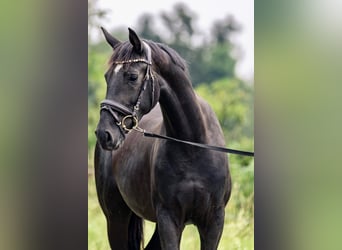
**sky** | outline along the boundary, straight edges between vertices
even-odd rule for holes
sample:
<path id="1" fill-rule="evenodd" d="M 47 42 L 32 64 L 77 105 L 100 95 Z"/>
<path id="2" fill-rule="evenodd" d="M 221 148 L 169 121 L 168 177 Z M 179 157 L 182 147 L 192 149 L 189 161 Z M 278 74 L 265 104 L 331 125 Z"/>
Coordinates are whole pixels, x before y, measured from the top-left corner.
<path id="1" fill-rule="evenodd" d="M 234 43 L 238 46 L 241 55 L 236 67 L 236 74 L 241 78 L 245 80 L 252 81 L 254 77 L 254 0 L 182 0 L 184 1 L 174 0 L 163 1 L 159 0 L 144 0 L 140 1 L 126 0 L 117 1 L 103 0 L 98 0 L 97 6 L 101 8 L 109 11 L 107 18 L 102 23 L 105 28 L 109 30 L 118 27 L 133 27 L 137 24 L 137 20 L 142 14 L 147 13 L 157 16 L 161 11 L 170 12 L 175 4 L 181 2 L 185 4 L 197 15 L 197 24 L 200 30 L 208 31 L 214 21 L 221 20 L 228 15 L 232 15 L 238 23 L 242 26 L 242 30 L 233 38 Z"/>

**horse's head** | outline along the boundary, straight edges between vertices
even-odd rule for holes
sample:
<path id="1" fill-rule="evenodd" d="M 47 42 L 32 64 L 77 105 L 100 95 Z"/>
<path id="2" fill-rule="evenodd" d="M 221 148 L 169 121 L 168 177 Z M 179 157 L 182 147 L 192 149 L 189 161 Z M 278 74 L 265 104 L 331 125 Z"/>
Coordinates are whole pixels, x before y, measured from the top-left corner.
<path id="1" fill-rule="evenodd" d="M 121 145 L 125 138 L 125 135 L 138 126 L 139 120 L 155 106 L 159 97 L 159 86 L 156 84 L 152 68 L 152 53 L 151 48 L 146 41 L 141 40 L 133 30 L 129 29 L 129 41 L 121 42 L 109 34 L 106 30 L 102 28 L 106 40 L 114 50 L 113 54 L 110 61 L 110 66 L 105 76 L 107 87 L 106 99 L 101 102 L 101 110 L 99 123 L 95 132 L 98 141 L 104 150 L 115 150 Z"/>

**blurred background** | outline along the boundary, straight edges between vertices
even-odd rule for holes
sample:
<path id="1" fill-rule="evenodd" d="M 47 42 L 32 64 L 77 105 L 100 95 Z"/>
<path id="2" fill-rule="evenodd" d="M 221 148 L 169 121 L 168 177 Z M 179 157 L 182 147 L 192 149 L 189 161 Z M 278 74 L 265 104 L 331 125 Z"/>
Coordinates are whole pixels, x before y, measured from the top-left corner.
<path id="1" fill-rule="evenodd" d="M 169 1 L 165 2 L 145 1 L 143 5 L 129 2 L 118 5 L 111 1 L 89 0 L 88 5 L 88 121 L 88 192 L 89 198 L 88 221 L 88 243 L 89 249 L 108 249 L 105 220 L 97 200 L 95 189 L 93 171 L 93 155 L 96 138 L 94 133 L 99 117 L 99 102 L 105 98 L 106 84 L 103 76 L 107 68 L 107 63 L 112 51 L 111 47 L 106 43 L 100 31 L 100 26 L 104 27 L 117 38 L 123 41 L 128 39 L 128 27 L 132 28 L 143 38 L 166 44 L 175 50 L 187 61 L 193 85 L 197 93 L 208 101 L 216 113 L 224 132 L 227 147 L 250 151 L 254 151 L 254 18 L 254 2 L 250 0 L 237 1 Z M 219 249 L 254 249 L 254 158 L 231 155 L 229 157 L 233 183 L 232 197 L 226 209 L 226 215 L 225 226 Z M 195 227 L 187 226 L 181 242 L 182 249 L 191 250 L 200 248 L 199 236 Z M 146 243 L 154 229 L 153 223 L 145 222 Z"/>

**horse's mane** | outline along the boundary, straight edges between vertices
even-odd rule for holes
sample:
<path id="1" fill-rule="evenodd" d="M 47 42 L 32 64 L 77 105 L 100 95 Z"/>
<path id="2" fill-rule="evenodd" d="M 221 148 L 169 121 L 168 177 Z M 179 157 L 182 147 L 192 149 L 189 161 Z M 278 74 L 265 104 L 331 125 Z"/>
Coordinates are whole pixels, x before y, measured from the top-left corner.
<path id="1" fill-rule="evenodd" d="M 171 60 L 175 65 L 179 66 L 182 70 L 187 71 L 187 66 L 186 62 L 175 50 L 164 44 L 160 43 L 158 43 L 150 42 L 149 44 L 151 47 L 153 52 L 158 56 L 163 56 L 161 52 L 162 51 L 166 52 L 171 59 Z"/>
<path id="2" fill-rule="evenodd" d="M 174 64 L 181 68 L 186 74 L 188 74 L 188 70 L 186 62 L 175 50 L 164 44 L 160 43 L 156 43 L 152 41 L 148 40 L 142 40 L 145 42 L 151 47 L 152 52 L 152 56 L 153 58 L 157 58 L 158 62 L 162 62 L 168 59 L 166 58 L 165 57 L 165 53 L 168 55 L 172 62 Z M 130 42 L 126 41 L 117 45 L 114 49 L 115 52 L 112 55 L 109 61 L 109 64 L 112 64 L 117 61 L 125 61 L 138 58 L 140 56 L 134 52 L 132 44 Z"/>

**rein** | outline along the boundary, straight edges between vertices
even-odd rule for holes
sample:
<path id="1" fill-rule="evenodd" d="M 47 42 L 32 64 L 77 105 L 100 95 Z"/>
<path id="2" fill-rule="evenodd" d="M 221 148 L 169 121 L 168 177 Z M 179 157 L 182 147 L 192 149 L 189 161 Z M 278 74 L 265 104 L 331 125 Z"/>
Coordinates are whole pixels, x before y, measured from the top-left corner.
<path id="1" fill-rule="evenodd" d="M 115 121 L 121 132 L 124 136 L 132 130 L 142 133 L 145 137 L 149 137 L 162 139 L 176 142 L 190 145 L 216 151 L 228 153 L 241 155 L 254 157 L 254 152 L 243 151 L 221 147 L 205 144 L 182 140 L 175 138 L 163 135 L 148 132 L 138 126 L 139 121 L 136 113 L 140 108 L 140 104 L 143 92 L 145 91 L 148 82 L 151 81 L 152 89 L 152 96 L 151 107 L 153 106 L 154 100 L 154 77 L 152 73 L 151 67 L 152 63 L 151 50 L 149 46 L 143 41 L 142 41 L 144 45 L 147 50 L 147 60 L 143 58 L 134 59 L 123 61 L 117 61 L 113 63 L 117 64 L 138 63 L 143 63 L 147 64 L 146 74 L 144 80 L 143 86 L 141 88 L 135 105 L 134 106 L 133 110 L 115 101 L 107 99 L 103 100 L 100 105 L 100 111 L 105 110 L 109 112 L 113 117 Z M 118 116 L 114 111 L 118 112 L 124 115 L 121 121 Z M 132 120 L 132 124 L 130 127 L 126 121 Z"/>

